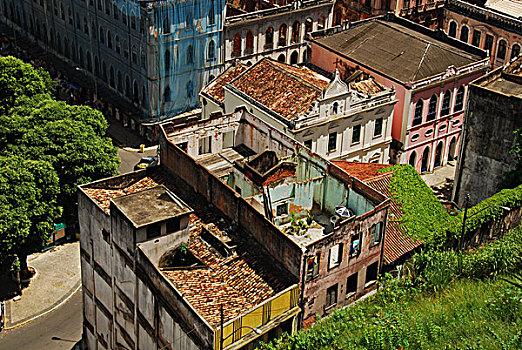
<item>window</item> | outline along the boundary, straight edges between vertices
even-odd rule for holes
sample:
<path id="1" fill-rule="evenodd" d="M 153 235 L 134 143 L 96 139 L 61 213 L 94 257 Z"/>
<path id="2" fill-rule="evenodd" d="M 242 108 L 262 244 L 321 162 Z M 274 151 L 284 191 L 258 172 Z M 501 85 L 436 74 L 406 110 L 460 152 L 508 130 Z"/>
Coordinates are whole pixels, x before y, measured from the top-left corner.
<path id="1" fill-rule="evenodd" d="M 110 236 L 109 231 L 105 230 L 106 229 L 102 229 L 102 236 L 103 240 L 107 242 L 108 243 L 110 243 Z"/>
<path id="2" fill-rule="evenodd" d="M 437 102 L 438 100 L 436 96 L 437 95 L 433 95 L 430 100 L 429 103 L 427 118 L 427 121 L 430 121 L 435 119 L 437 110 Z"/>
<path id="3" fill-rule="evenodd" d="M 359 124 L 360 125 L 355 125 L 353 126 L 352 135 L 352 144 L 354 144 L 360 142 L 361 129 L 361 125 Z"/>
<path id="4" fill-rule="evenodd" d="M 328 269 L 331 269 L 336 267 L 339 266 L 342 260 L 343 249 L 343 245 L 342 244 L 338 244 L 330 248 L 329 255 L 329 260 Z"/>
<path id="5" fill-rule="evenodd" d="M 238 33 L 234 36 L 233 45 L 232 57 L 237 57 L 241 55 L 241 37 Z"/>
<path id="6" fill-rule="evenodd" d="M 137 26 L 136 25 L 136 16 L 134 12 L 131 12 L 131 29 L 136 30 Z"/>
<path id="7" fill-rule="evenodd" d="M 170 52 L 167 48 L 165 51 L 165 70 L 169 70 L 170 68 L 170 64 L 171 60 L 170 56 Z"/>
<path id="8" fill-rule="evenodd" d="M 336 284 L 327 289 L 326 299 L 326 303 L 325 305 L 327 308 L 333 306 L 337 304 L 337 295 L 338 285 Z"/>
<path id="9" fill-rule="evenodd" d="M 223 144 L 222 148 L 230 148 L 234 146 L 234 130 L 223 133 Z"/>
<path id="10" fill-rule="evenodd" d="M 464 103 L 464 92 L 465 94 L 464 86 L 461 86 L 458 90 L 456 95 L 456 99 L 454 109 L 454 111 L 460 111 L 463 109 Z"/>
<path id="11" fill-rule="evenodd" d="M 516 44 L 515 44 L 512 46 L 511 59 L 515 59 L 514 58 L 519 56 L 520 52 L 520 45 Z"/>
<path id="12" fill-rule="evenodd" d="M 380 243 L 382 235 L 382 232 L 383 226 L 382 222 L 378 222 L 380 223 L 375 224 L 371 227 L 370 236 L 370 246 L 374 246 Z"/>
<path id="13" fill-rule="evenodd" d="M 492 49 L 494 38 L 492 35 L 486 34 L 486 36 L 484 44 L 484 50 L 489 51 L 490 55 Z"/>
<path id="14" fill-rule="evenodd" d="M 215 43 L 212 39 L 209 43 L 208 47 L 207 58 L 208 61 L 213 61 L 215 58 Z"/>
<path id="15" fill-rule="evenodd" d="M 354 235 L 351 240 L 350 249 L 350 257 L 358 256 L 360 254 L 361 250 L 362 242 L 361 235 L 360 233 L 355 235 Z"/>
<path id="16" fill-rule="evenodd" d="M 254 37 L 251 31 L 249 31 L 246 36 L 246 43 L 245 54 L 252 54 L 254 50 Z"/>
<path id="17" fill-rule="evenodd" d="M 265 35 L 265 44 L 264 48 L 267 49 L 272 49 L 273 47 L 273 31 L 274 31 L 272 27 L 270 27 L 266 30 Z"/>
<path id="18" fill-rule="evenodd" d="M 379 118 L 375 120 L 374 133 L 374 137 L 381 136 L 382 134 L 383 118 Z"/>
<path id="19" fill-rule="evenodd" d="M 115 49 L 118 54 L 122 53 L 121 52 L 121 44 L 120 39 L 118 35 L 116 35 L 115 38 Z"/>
<path id="20" fill-rule="evenodd" d="M 113 15 L 115 20 L 118 20 L 119 18 L 119 10 L 115 2 L 113 5 Z"/>
<path id="21" fill-rule="evenodd" d="M 171 91 L 169 86 L 167 86 L 164 91 L 164 102 L 170 102 L 171 100 Z"/>
<path id="22" fill-rule="evenodd" d="M 457 25 L 456 22 L 452 21 L 449 26 L 449 31 L 448 35 L 451 37 L 456 38 L 457 29 Z"/>
<path id="23" fill-rule="evenodd" d="M 312 139 L 311 139 L 304 141 L 305 148 L 306 146 L 310 151 L 312 148 Z"/>
<path id="24" fill-rule="evenodd" d="M 112 41 L 112 35 L 110 29 L 107 33 L 107 44 L 108 48 L 112 49 L 113 48 Z"/>
<path id="25" fill-rule="evenodd" d="M 278 204 L 276 208 L 276 216 L 288 215 L 288 203 L 281 203 L 283 204 Z"/>
<path id="26" fill-rule="evenodd" d="M 346 292 L 347 296 L 357 292 L 358 278 L 358 273 L 356 272 L 348 277 L 347 281 Z"/>
<path id="27" fill-rule="evenodd" d="M 213 6 L 211 6 L 210 10 L 209 8 L 208 21 L 208 25 L 211 26 L 215 24 L 215 11 Z"/>
<path id="28" fill-rule="evenodd" d="M 501 39 L 498 44 L 497 54 L 497 58 L 503 60 L 505 59 L 506 55 L 507 47 L 507 43 L 505 40 Z"/>
<path id="29" fill-rule="evenodd" d="M 449 114 L 450 112 L 451 97 L 451 93 L 450 90 L 447 90 L 445 94 L 444 94 L 441 111 L 441 116 L 445 116 Z"/>
<path id="30" fill-rule="evenodd" d="M 331 152 L 335 150 L 337 145 L 337 133 L 335 132 L 331 133 L 330 133 L 328 137 L 328 152 Z"/>
<path id="31" fill-rule="evenodd" d="M 460 40 L 467 43 L 468 41 L 469 34 L 469 30 L 468 27 L 464 26 L 461 28 L 460 39 Z"/>
<path id="32" fill-rule="evenodd" d="M 168 15 L 165 15 L 164 20 L 163 18 L 162 28 L 163 34 L 169 34 L 171 29 L 170 21 Z"/>
<path id="33" fill-rule="evenodd" d="M 332 106 L 332 114 L 334 114 L 334 115 L 338 113 L 339 109 L 339 104 L 338 102 L 334 102 Z"/>
<path id="34" fill-rule="evenodd" d="M 187 57 L 186 55 L 187 64 L 193 64 L 194 62 L 194 50 L 192 45 L 189 45 L 187 49 Z"/>
<path id="35" fill-rule="evenodd" d="M 166 229 L 167 227 L 167 233 L 169 233 L 176 232 L 180 230 L 180 221 L 179 216 L 168 221 L 167 224 Z"/>
<path id="36" fill-rule="evenodd" d="M 161 232 L 161 226 L 158 222 L 157 224 L 153 224 L 148 226 L 146 231 L 147 233 L 147 239 L 149 239 L 160 236 Z"/>
<path id="37" fill-rule="evenodd" d="M 477 30 L 474 30 L 473 32 L 472 41 L 472 45 L 476 47 L 479 47 L 480 43 L 481 35 L 481 31 Z"/>
<path id="38" fill-rule="evenodd" d="M 314 256 L 312 256 L 307 258 L 307 274 L 306 278 L 308 282 L 319 275 L 319 269 L 320 255 L 318 254 Z"/>
<path id="39" fill-rule="evenodd" d="M 279 36 L 278 45 L 279 47 L 284 46 L 286 46 L 287 42 L 287 25 L 283 23 L 279 29 Z"/>
<path id="40" fill-rule="evenodd" d="M 416 126 L 421 124 L 422 122 L 423 104 L 423 100 L 421 99 L 419 99 L 416 104 L 415 107 L 414 116 L 412 124 L 412 126 Z"/>
<path id="41" fill-rule="evenodd" d="M 189 29 L 193 27 L 193 23 L 194 21 L 192 12 L 188 12 L 186 15 L 186 28 Z"/>
<path id="42" fill-rule="evenodd" d="M 378 262 L 376 262 L 367 267 L 366 272 L 366 276 L 365 283 L 367 284 L 373 282 L 377 279 L 378 269 Z"/>
<path id="43" fill-rule="evenodd" d="M 102 27 L 100 27 L 99 30 L 99 37 L 100 43 L 104 44 L 104 38 L 105 36 L 104 31 Z"/>
<path id="44" fill-rule="evenodd" d="M 210 153 L 211 151 L 211 136 L 207 136 L 199 139 L 199 153 L 200 155 Z"/>

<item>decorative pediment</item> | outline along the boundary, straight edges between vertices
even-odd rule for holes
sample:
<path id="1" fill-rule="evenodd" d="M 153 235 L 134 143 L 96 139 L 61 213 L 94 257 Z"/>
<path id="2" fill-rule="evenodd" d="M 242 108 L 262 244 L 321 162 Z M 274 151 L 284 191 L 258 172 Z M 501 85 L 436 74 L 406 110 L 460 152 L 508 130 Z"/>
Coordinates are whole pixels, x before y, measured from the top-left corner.
<path id="1" fill-rule="evenodd" d="M 340 72 L 336 69 L 334 78 L 326 88 L 323 94 L 323 98 L 329 98 L 345 94 L 349 92 L 349 89 L 347 85 L 341 79 L 339 73 Z"/>

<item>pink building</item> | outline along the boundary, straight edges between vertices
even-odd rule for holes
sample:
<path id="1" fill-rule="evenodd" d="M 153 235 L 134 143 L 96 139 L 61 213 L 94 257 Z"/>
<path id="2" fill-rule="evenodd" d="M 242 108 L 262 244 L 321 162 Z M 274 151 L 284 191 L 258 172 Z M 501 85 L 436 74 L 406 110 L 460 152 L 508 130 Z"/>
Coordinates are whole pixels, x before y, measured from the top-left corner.
<path id="1" fill-rule="evenodd" d="M 392 160 L 402 163 L 409 163 L 420 172 L 430 171 L 456 158 L 467 95 L 467 84 L 484 74 L 489 65 L 486 52 L 482 50 L 449 37 L 441 31 L 434 31 L 413 22 L 397 17 L 392 14 L 352 23 L 347 30 L 336 32 L 330 31 L 318 32 L 311 41 L 311 64 L 332 73 L 337 68 L 346 73 L 357 68 L 375 77 L 378 82 L 388 87 L 395 87 L 397 101 L 394 109 L 392 136 L 396 142 L 392 143 Z"/>

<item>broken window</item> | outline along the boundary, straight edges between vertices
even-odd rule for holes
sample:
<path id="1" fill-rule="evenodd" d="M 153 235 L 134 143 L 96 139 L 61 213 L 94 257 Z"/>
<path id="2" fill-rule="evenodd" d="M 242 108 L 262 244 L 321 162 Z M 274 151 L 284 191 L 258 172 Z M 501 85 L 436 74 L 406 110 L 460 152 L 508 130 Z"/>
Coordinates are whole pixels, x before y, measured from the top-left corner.
<path id="1" fill-rule="evenodd" d="M 370 246 L 373 246 L 379 244 L 381 240 L 382 233 L 382 229 L 383 225 L 382 222 L 378 222 L 380 223 L 375 224 L 371 227 L 370 238 Z"/>
<path id="2" fill-rule="evenodd" d="M 330 249 L 329 256 L 329 264 L 328 268 L 331 269 L 336 267 L 339 266 L 342 260 L 343 246 L 342 244 L 337 244 Z"/>
<path id="3" fill-rule="evenodd" d="M 350 249 L 350 257 L 354 257 L 359 255 L 361 251 L 362 241 L 361 237 L 362 238 L 360 233 L 355 235 L 354 235 L 351 240 Z"/>
<path id="4" fill-rule="evenodd" d="M 306 278 L 308 282 L 319 275 L 319 267 L 320 255 L 318 254 L 307 258 L 307 274 Z"/>
<path id="5" fill-rule="evenodd" d="M 325 305 L 327 308 L 333 306 L 337 304 L 337 295 L 338 285 L 336 284 L 327 289 L 326 301 Z"/>
<path id="6" fill-rule="evenodd" d="M 356 272 L 348 277 L 347 282 L 346 292 L 347 296 L 357 292 L 358 278 L 358 272 Z"/>
<path id="7" fill-rule="evenodd" d="M 207 136 L 199 139 L 199 154 L 206 154 L 211 152 L 211 136 Z"/>

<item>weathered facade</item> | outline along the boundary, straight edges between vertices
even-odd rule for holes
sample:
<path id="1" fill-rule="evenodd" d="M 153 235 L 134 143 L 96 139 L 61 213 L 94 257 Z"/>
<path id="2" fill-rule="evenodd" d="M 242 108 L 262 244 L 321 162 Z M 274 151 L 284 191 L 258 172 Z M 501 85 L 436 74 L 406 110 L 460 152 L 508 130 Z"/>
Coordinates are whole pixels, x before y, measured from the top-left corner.
<path id="1" fill-rule="evenodd" d="M 96 93 L 103 90 L 107 94 L 115 94 L 135 111 L 132 122 L 153 122 L 173 116 L 197 106 L 199 89 L 220 73 L 223 66 L 222 34 L 225 0 L 186 1 L 172 0 L 168 1 L 108 0 L 47 0 L 31 1 L 5 0 L 0 7 L 0 17 L 30 39 L 94 79 Z"/>
<path id="2" fill-rule="evenodd" d="M 311 63 L 331 73 L 338 69 L 342 72 L 358 69 L 374 77 L 377 82 L 395 90 L 395 95 L 398 100 L 394 108 L 392 131 L 392 138 L 397 141 L 392 161 L 411 164 L 420 172 L 431 171 L 456 157 L 456 150 L 460 142 L 461 124 L 466 104 L 467 84 L 485 73 L 488 66 L 488 59 L 485 51 L 451 38 L 440 31 L 434 31 L 404 19 L 389 14 L 382 17 L 376 17 L 351 24 L 349 28 L 343 31 L 328 31 L 314 33 L 314 37 L 311 42 L 312 54 Z"/>
<path id="3" fill-rule="evenodd" d="M 309 53 L 305 39 L 306 35 L 313 31 L 332 27 L 332 9 L 334 1 L 328 0 L 288 1 L 267 2 L 249 1 L 253 6 L 234 6 L 235 1 L 227 5 L 227 15 L 224 22 L 224 63 L 229 64 L 236 59 L 244 63 L 250 65 L 265 57 L 270 57 L 281 62 L 296 64 L 306 62 L 309 58 Z"/>
<path id="4" fill-rule="evenodd" d="M 522 107 L 522 57 L 504 67 L 500 67 L 469 85 L 470 95 L 464 123 L 464 131 L 453 191 L 453 197 L 455 202 L 460 205 L 464 205 L 466 195 L 470 195 L 470 205 L 474 205 L 496 193 L 505 173 L 515 166 L 515 156 L 509 153 L 515 142 L 515 136 L 514 131 L 522 127 L 521 111 Z"/>
<path id="5" fill-rule="evenodd" d="M 165 139 L 161 139 L 162 164 L 173 171 L 191 187 L 229 216 L 238 227 L 248 227 L 254 238 L 282 265 L 300 279 L 300 305 L 302 309 L 301 326 L 309 326 L 315 319 L 315 315 L 324 315 L 336 308 L 343 306 L 372 289 L 381 265 L 383 244 L 389 200 L 377 191 L 347 174 L 339 168 L 242 109 L 234 113 L 184 125 L 163 124 Z"/>
<path id="6" fill-rule="evenodd" d="M 306 67 L 294 67 L 265 58 L 249 68 L 241 65 L 227 69 L 223 74 L 201 91 L 204 118 L 217 111 L 229 113 L 242 106 L 274 128 L 291 136 L 319 155 L 328 159 L 341 159 L 385 163 L 389 162 L 389 155 L 393 109 L 395 103 L 394 90 L 386 88 L 361 72 L 356 72 L 344 81 L 337 72 L 331 79 Z"/>
<path id="7" fill-rule="evenodd" d="M 522 21 L 520 17 L 522 13 L 522 4 L 517 1 L 502 0 L 498 1 L 485 1 L 483 6 L 459 0 L 449 0 L 447 5 L 444 10 L 444 30 L 449 36 L 483 49 L 489 52 L 491 64 L 496 67 L 504 65 L 520 54 L 522 43 Z"/>

